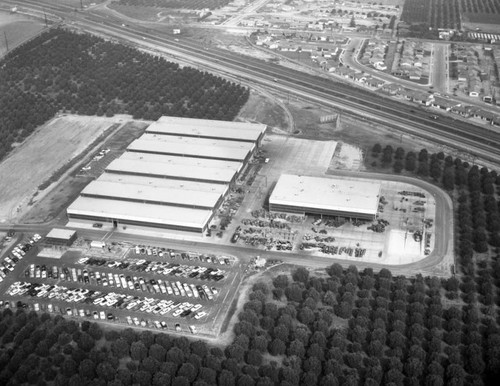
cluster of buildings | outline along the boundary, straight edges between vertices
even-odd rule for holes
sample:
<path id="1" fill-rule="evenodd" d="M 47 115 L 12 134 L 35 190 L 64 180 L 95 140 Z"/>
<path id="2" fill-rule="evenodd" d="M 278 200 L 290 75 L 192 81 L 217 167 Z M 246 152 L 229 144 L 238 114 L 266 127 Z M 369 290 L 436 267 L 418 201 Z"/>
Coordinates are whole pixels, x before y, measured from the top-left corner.
<path id="1" fill-rule="evenodd" d="M 336 74 L 372 89 L 378 89 L 386 83 L 382 80 L 365 74 L 345 66 L 333 66 L 328 68 L 328 71 Z"/>
<path id="2" fill-rule="evenodd" d="M 281 35 L 269 34 L 264 34 L 256 36 L 255 45 L 278 51 L 284 54 L 289 53 L 298 53 L 294 59 L 309 58 L 314 62 L 319 63 L 323 68 L 329 64 L 334 65 L 339 63 L 340 56 L 343 51 L 343 46 L 347 43 L 347 39 L 340 40 L 325 36 L 320 36 L 315 34 L 311 34 L 305 37 L 294 34 L 285 34 Z"/>
<path id="3" fill-rule="evenodd" d="M 450 60 L 453 78 L 456 82 L 456 89 L 472 97 L 482 97 L 483 101 L 489 103 L 493 103 L 495 98 L 499 100 L 500 88 L 497 83 L 500 78 L 500 48 L 493 46 L 452 44 L 452 57 Z"/>
<path id="4" fill-rule="evenodd" d="M 429 107 L 431 107 L 459 115 L 466 118 L 476 118 L 496 126 L 500 126 L 500 114 L 495 114 L 487 110 L 478 107 L 456 102 L 438 95 L 430 94 L 426 92 L 404 88 L 396 84 L 385 84 L 381 87 L 381 91 L 394 96 L 398 96 L 412 102 Z"/>
<path id="5" fill-rule="evenodd" d="M 157 121 L 150 125 L 142 136 L 132 142 L 121 156 L 110 163 L 103 174 L 84 188 L 80 195 L 67 209 L 67 215 L 70 221 L 76 222 L 105 223 L 114 227 L 123 226 L 132 226 L 185 231 L 201 233 L 205 231 L 230 188 L 260 145 L 267 126 L 260 124 L 205 120 L 171 117 L 162 117 Z"/>
<path id="6" fill-rule="evenodd" d="M 267 128 L 262 124 L 257 124 L 168 117 L 162 117 L 147 128 L 144 134 L 129 145 L 124 153 L 109 164 L 102 175 L 87 185 L 76 199 L 66 210 L 71 226 L 107 225 L 106 229 L 122 227 L 180 231 L 201 234 L 208 228 L 213 217 L 233 184 L 261 144 Z M 349 217 L 370 220 L 376 219 L 380 188 L 380 183 L 360 180 L 312 177 L 282 174 L 270 195 L 270 210 L 279 212 Z M 76 237 L 74 231 L 55 230 L 47 237 L 67 245 Z"/>
<path id="7" fill-rule="evenodd" d="M 396 57 L 393 63 L 392 74 L 395 76 L 407 78 L 411 80 L 419 80 L 423 77 L 428 75 L 428 60 L 425 54 L 426 50 L 425 43 L 415 41 L 403 40 L 398 42 L 398 46 L 396 50 Z"/>
<path id="8" fill-rule="evenodd" d="M 461 89 L 470 96 L 477 97 L 481 94 L 482 85 L 481 74 L 486 75 L 482 71 L 477 51 L 475 50 L 473 46 L 467 45 L 452 45 L 453 55 L 455 58 L 454 63 L 456 66 L 456 72 L 458 84 L 458 88 Z"/>
<path id="9" fill-rule="evenodd" d="M 370 65 L 376 69 L 380 71 L 385 71 L 387 68 L 385 61 L 386 54 L 388 49 L 388 45 L 381 41 L 368 40 L 363 48 L 362 54 L 358 59 L 361 64 L 369 66 Z"/>

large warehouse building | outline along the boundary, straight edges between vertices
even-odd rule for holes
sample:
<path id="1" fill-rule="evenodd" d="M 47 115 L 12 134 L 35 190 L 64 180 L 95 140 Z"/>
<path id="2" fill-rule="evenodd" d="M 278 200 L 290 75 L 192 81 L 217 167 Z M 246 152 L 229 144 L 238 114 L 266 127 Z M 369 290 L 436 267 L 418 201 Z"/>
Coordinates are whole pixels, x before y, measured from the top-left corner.
<path id="1" fill-rule="evenodd" d="M 265 125 L 241 122 L 235 122 L 208 120 L 195 120 L 186 118 L 172 117 L 161 117 L 159 120 L 149 126 L 146 130 L 147 133 L 152 133 L 179 136 L 188 137 L 194 137 L 218 139 L 223 139 L 233 141 L 250 142 L 260 146 L 263 137 L 266 129 Z"/>
<path id="2" fill-rule="evenodd" d="M 80 195 L 67 209 L 68 219 L 75 221 L 106 223 L 114 227 L 123 226 L 136 226 L 196 232 L 204 232 L 234 181 L 258 147 L 266 129 L 266 125 L 166 117 L 162 117 L 158 122 L 152 124 L 145 134 L 131 143 L 123 154 L 108 165 L 104 174 L 87 186 Z"/>
<path id="3" fill-rule="evenodd" d="M 145 153 L 199 158 L 230 161 L 245 162 L 249 159 L 255 149 L 255 144 L 250 143 L 202 138 L 188 137 L 181 137 L 153 134 L 145 134 L 130 144 L 126 151 Z"/>
<path id="4" fill-rule="evenodd" d="M 380 183 L 356 179 L 346 179 L 303 176 L 283 174 L 279 179 L 269 199 L 270 210 L 280 212 L 295 213 L 304 215 L 309 214 L 335 216 L 371 220 L 375 219 L 377 212 L 379 200 Z"/>

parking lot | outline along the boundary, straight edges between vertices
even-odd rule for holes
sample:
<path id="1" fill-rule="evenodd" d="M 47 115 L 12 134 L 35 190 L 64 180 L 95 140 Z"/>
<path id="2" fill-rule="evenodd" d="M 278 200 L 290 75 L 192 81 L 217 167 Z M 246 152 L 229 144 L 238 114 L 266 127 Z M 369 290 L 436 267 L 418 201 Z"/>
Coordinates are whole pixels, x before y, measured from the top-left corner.
<path id="1" fill-rule="evenodd" d="M 221 310 L 224 303 L 232 298 L 241 279 L 240 261 L 234 257 L 175 250 L 155 246 L 137 245 L 131 247 L 121 259 L 112 254 L 101 253 L 99 257 L 73 250 L 63 255 L 61 259 L 54 259 L 37 256 L 36 252 L 30 253 L 12 269 L 6 268 L 9 280 L 2 282 L 0 288 L 3 293 L 2 307 L 24 307 L 35 310 L 65 315 L 72 318 L 97 320 L 139 327 L 209 335 L 217 334 L 216 327 L 222 325 L 226 308 Z"/>

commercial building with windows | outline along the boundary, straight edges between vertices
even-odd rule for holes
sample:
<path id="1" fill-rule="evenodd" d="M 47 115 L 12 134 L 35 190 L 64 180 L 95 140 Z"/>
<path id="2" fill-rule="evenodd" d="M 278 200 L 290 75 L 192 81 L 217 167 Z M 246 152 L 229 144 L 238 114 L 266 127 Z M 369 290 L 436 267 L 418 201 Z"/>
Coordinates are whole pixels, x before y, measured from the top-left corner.
<path id="1" fill-rule="evenodd" d="M 117 228 L 136 227 L 148 227 L 158 229 L 187 231 L 200 233 L 205 231 L 230 188 L 259 144 L 266 129 L 266 125 L 166 117 L 162 117 L 148 129 L 146 133 L 132 142 L 121 156 L 108 164 L 103 175 L 85 187 L 80 195 L 67 209 L 68 218 L 73 222 L 82 222 L 105 223 Z"/>
<path id="2" fill-rule="evenodd" d="M 295 213 L 304 215 L 308 214 L 336 216 L 369 220 L 375 219 L 378 208 L 380 188 L 381 183 L 358 179 L 327 178 L 282 174 L 279 179 L 269 199 L 270 210 L 280 212 Z"/>

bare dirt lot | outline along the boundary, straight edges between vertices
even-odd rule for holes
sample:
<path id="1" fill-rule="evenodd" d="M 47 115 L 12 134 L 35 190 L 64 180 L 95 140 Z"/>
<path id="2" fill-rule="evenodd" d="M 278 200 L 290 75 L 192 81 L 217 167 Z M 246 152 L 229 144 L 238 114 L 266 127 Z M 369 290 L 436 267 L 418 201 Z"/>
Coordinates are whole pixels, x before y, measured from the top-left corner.
<path id="1" fill-rule="evenodd" d="M 116 121 L 108 118 L 63 116 L 51 120 L 39 128 L 10 154 L 11 155 L 0 164 L 0 209 L 0 222 L 12 221 L 19 216 L 26 207 L 31 198 L 36 194 L 39 186 L 55 172 L 80 153 Z"/>
<path id="2" fill-rule="evenodd" d="M 89 149 L 84 148 L 88 153 L 81 164 L 90 165 L 91 169 L 87 171 L 82 171 L 81 165 L 74 170 L 58 185 L 33 205 L 33 207 L 23 219 L 24 223 L 40 223 L 50 221 L 56 216 L 71 202 L 75 199 L 83 188 L 92 180 L 99 176 L 110 162 L 122 153 L 124 148 L 133 140 L 143 133 L 147 123 L 133 121 L 126 123 L 113 135 L 102 143 L 97 144 L 95 148 Z M 98 160 L 86 161 L 102 148 L 109 148 L 110 152 Z M 106 125 L 115 124 L 112 119 Z M 76 117 L 87 119 L 91 117 Z"/>
<path id="3" fill-rule="evenodd" d="M 285 131 L 289 131 L 291 127 L 291 123 L 288 119 L 285 111 L 276 103 L 261 94 L 251 91 L 249 99 L 238 115 L 237 120 L 252 122 L 257 122 L 265 124 L 273 128 L 278 128 Z"/>
<path id="4" fill-rule="evenodd" d="M 0 30 L 3 32 L 0 40 L 0 57 L 4 55 L 7 51 L 7 44 L 10 51 L 11 50 L 42 31 L 45 26 L 41 21 L 29 19 L 25 16 L 17 14 L 8 14 L 10 13 L 0 11 Z"/>

